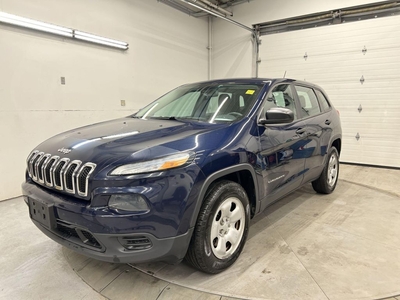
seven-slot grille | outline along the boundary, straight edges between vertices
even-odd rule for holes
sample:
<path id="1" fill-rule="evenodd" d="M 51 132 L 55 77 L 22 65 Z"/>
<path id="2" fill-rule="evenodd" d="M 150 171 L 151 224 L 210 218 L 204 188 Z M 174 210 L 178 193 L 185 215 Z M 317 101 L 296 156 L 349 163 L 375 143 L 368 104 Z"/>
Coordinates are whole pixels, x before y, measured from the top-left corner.
<path id="1" fill-rule="evenodd" d="M 88 162 L 83 164 L 81 161 L 77 160 L 70 161 L 70 158 L 63 158 L 35 150 L 28 157 L 27 162 L 29 175 L 34 181 L 43 185 L 73 194 L 77 193 L 80 197 L 86 197 L 88 194 L 88 185 L 89 179 L 95 168 L 96 164 Z"/>

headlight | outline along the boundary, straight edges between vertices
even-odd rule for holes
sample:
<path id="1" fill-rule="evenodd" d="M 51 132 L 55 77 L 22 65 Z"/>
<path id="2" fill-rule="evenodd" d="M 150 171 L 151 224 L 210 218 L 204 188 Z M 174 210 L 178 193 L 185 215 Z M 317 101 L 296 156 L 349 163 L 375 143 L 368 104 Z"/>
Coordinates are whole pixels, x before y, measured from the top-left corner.
<path id="1" fill-rule="evenodd" d="M 123 165 L 113 170 L 109 175 L 128 175 L 144 173 L 159 171 L 161 171 L 181 166 L 185 164 L 190 160 L 191 154 L 187 152 L 181 153 L 171 155 L 161 158 L 143 162 L 131 164 Z"/>
<path id="2" fill-rule="evenodd" d="M 108 205 L 109 208 L 119 211 L 130 212 L 145 212 L 149 210 L 150 209 L 144 197 L 139 194 L 115 194 L 110 197 Z"/>

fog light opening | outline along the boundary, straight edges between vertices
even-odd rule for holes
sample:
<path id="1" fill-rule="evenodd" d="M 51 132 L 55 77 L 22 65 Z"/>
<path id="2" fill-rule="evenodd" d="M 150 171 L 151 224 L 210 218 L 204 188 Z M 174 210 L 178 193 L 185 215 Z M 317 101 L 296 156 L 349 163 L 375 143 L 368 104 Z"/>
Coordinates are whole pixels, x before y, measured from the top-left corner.
<path id="1" fill-rule="evenodd" d="M 143 250 L 148 249 L 152 247 L 152 244 L 150 239 L 144 236 L 127 236 L 125 237 L 119 237 L 118 240 L 121 245 L 126 249 L 124 250 L 132 251 Z"/>
<path id="2" fill-rule="evenodd" d="M 149 212 L 150 208 L 145 199 L 142 195 L 138 194 L 115 194 L 110 197 L 108 205 L 109 208 L 117 212 L 126 213 L 144 213 Z"/>

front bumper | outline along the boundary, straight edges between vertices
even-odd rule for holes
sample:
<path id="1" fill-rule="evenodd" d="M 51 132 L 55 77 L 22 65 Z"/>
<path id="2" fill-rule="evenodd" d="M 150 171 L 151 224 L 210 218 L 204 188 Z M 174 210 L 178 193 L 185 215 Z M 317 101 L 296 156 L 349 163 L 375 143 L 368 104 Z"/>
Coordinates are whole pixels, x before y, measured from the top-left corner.
<path id="1" fill-rule="evenodd" d="M 120 216 L 102 215 L 97 216 L 93 210 L 84 202 L 68 201 L 63 197 L 39 187 L 32 183 L 27 182 L 22 184 L 25 202 L 28 204 L 30 216 L 34 224 L 46 235 L 60 244 L 77 252 L 92 258 L 113 263 L 141 263 L 153 261 L 164 261 L 170 263 L 177 263 L 184 258 L 192 236 L 193 228 L 182 234 L 171 237 L 160 238 L 137 227 L 130 232 L 125 230 L 119 232 L 114 228 L 110 228 L 111 224 L 130 222 L 131 215 L 124 218 Z M 38 212 L 39 206 L 41 210 Z"/>
<path id="2" fill-rule="evenodd" d="M 141 263 L 158 261 L 162 261 L 173 264 L 178 263 L 184 258 L 193 232 L 193 228 L 183 235 L 171 238 L 159 239 L 149 234 L 136 235 L 100 234 L 92 234 L 92 237 L 101 245 L 101 249 L 95 249 L 95 247 L 88 245 L 83 246 L 81 241 L 72 236 L 65 240 L 58 230 L 51 230 L 34 220 L 31 221 L 46 235 L 53 240 L 66 247 L 88 257 L 108 262 L 117 263 Z M 118 241 L 119 238 L 128 238 L 146 240 L 150 241 L 151 246 L 149 248 L 136 250 L 126 250 Z"/>

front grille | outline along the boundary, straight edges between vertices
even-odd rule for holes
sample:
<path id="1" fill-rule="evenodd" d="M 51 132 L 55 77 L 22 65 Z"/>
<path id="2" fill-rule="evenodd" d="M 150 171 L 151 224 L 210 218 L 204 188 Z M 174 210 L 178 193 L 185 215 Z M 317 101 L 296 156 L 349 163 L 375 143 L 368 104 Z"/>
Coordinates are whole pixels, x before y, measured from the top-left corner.
<path id="1" fill-rule="evenodd" d="M 34 181 L 43 185 L 73 194 L 77 194 L 82 197 L 87 197 L 88 193 L 88 189 L 89 179 L 96 166 L 94 163 L 83 163 L 78 160 L 71 161 L 67 158 L 61 158 L 58 156 L 54 156 L 35 150 L 28 157 L 27 162 L 29 175 Z"/>
<path id="2" fill-rule="evenodd" d="M 61 220 L 57 220 L 57 225 L 55 230 L 57 234 L 61 236 L 63 238 L 82 245 L 87 246 L 93 247 L 98 249 L 102 249 L 101 245 L 93 235 L 93 234 L 83 229 L 81 229 L 73 225 Z"/>

